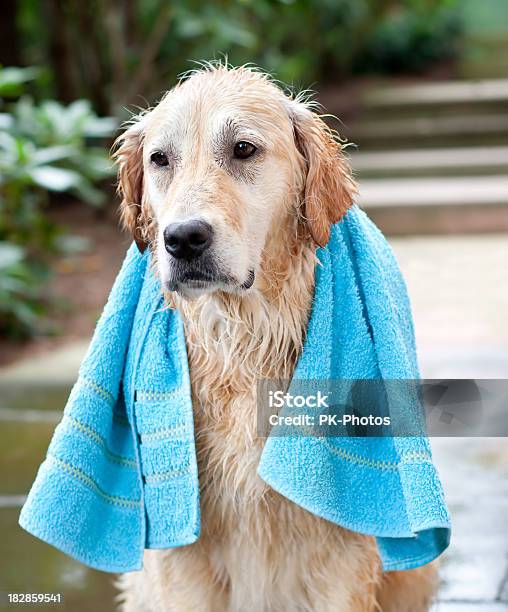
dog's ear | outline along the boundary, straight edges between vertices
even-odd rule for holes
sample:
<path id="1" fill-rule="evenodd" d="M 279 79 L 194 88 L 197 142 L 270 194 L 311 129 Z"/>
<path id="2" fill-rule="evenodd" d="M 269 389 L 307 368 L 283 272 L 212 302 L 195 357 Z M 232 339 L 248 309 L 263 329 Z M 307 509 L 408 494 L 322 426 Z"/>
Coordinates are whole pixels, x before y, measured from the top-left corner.
<path id="1" fill-rule="evenodd" d="M 304 214 L 311 236 L 317 245 L 326 246 L 330 235 L 330 226 L 340 220 L 352 204 L 356 189 L 349 164 L 331 130 L 320 117 L 298 102 L 292 101 L 290 105 L 290 114 L 293 122 L 296 145 L 305 161 L 306 171 L 304 190 Z"/>
<path id="2" fill-rule="evenodd" d="M 118 192 L 121 198 L 120 211 L 121 221 L 124 228 L 131 233 L 141 253 L 146 249 L 147 243 L 144 228 L 145 224 L 143 214 L 143 135 L 141 123 L 139 122 L 129 127 L 123 134 L 118 137 L 114 144 L 114 150 L 113 157 L 118 165 Z"/>

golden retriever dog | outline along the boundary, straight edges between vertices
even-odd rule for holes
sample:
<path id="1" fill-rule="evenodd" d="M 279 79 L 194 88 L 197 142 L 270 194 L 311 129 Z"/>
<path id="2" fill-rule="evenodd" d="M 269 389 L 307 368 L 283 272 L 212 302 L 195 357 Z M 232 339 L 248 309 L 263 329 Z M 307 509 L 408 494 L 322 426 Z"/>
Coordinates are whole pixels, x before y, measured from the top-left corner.
<path id="1" fill-rule="evenodd" d="M 253 69 L 208 65 L 173 87 L 156 107 L 137 118 L 119 139 L 117 152 L 123 221 L 141 249 L 149 247 L 170 308 L 177 308 L 184 320 L 192 387 L 201 497 L 202 534 L 196 544 L 168 550 L 146 550 L 143 570 L 120 578 L 123 612 L 304 612 L 420 612 L 428 609 L 437 584 L 433 565 L 406 572 L 383 574 L 375 540 L 317 517 L 276 493 L 256 475 L 264 441 L 256 436 L 256 388 L 259 378 L 290 379 L 301 349 L 312 302 L 317 247 L 326 245 L 331 224 L 338 222 L 352 204 L 355 188 L 349 165 L 331 131 L 302 99 L 289 97 L 267 76 Z"/>

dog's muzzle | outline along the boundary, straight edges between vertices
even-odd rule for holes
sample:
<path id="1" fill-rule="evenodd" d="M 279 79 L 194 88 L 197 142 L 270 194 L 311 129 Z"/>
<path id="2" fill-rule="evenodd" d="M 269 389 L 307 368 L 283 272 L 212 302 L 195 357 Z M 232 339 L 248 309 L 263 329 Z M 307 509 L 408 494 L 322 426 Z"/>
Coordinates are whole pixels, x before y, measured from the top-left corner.
<path id="1" fill-rule="evenodd" d="M 169 278 L 166 283 L 168 290 L 187 293 L 191 290 L 198 291 L 220 289 L 229 290 L 233 289 L 248 290 L 253 285 L 255 278 L 254 270 L 249 270 L 246 280 L 242 282 L 220 269 L 214 256 L 212 247 L 214 236 L 214 232 L 212 226 L 204 220 L 198 219 L 184 221 L 171 223 L 165 229 L 163 233 L 164 247 L 169 256 L 170 264 L 170 271 Z"/>

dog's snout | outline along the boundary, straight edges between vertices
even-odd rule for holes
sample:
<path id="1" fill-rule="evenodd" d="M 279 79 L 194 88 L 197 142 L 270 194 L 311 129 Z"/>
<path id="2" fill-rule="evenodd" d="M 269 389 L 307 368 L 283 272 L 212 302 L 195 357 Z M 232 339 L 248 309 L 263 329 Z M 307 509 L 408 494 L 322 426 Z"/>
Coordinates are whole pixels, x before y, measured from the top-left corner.
<path id="1" fill-rule="evenodd" d="M 184 259 L 191 260 L 197 258 L 211 245 L 213 234 L 213 230 L 210 224 L 201 220 L 190 220 L 190 221 L 171 223 L 165 229 L 163 234 L 164 238 L 165 247 L 168 253 L 177 259 Z"/>

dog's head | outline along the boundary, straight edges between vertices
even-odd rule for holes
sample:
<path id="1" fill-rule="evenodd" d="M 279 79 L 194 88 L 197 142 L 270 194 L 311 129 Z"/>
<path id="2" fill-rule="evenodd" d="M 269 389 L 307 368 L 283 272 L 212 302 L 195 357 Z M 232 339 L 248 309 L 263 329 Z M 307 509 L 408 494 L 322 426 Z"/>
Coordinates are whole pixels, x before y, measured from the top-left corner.
<path id="1" fill-rule="evenodd" d="M 161 279 L 165 287 L 187 297 L 217 290 L 240 292 L 249 290 L 254 283 L 266 246 L 290 220 L 306 228 L 306 235 L 318 245 L 326 245 L 331 225 L 340 219 L 352 203 L 354 184 L 340 145 L 322 120 L 302 102 L 290 98 L 263 74 L 246 68 L 232 69 L 220 66 L 197 72 L 168 92 L 157 106 L 137 119 L 118 140 L 115 156 L 119 165 L 119 189 L 122 196 L 122 216 L 124 224 L 132 233 L 141 251 L 149 245 L 156 255 Z"/>

